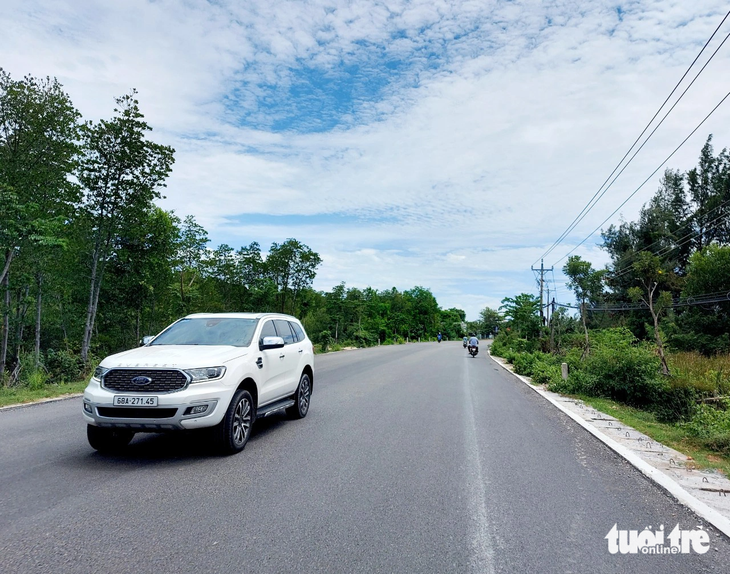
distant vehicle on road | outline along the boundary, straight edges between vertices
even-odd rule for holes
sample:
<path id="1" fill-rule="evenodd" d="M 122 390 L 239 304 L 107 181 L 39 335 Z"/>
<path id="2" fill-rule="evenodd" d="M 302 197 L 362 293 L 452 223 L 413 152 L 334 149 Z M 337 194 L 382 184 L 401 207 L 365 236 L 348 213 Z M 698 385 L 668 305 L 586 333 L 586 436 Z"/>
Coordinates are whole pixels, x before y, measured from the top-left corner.
<path id="1" fill-rule="evenodd" d="M 479 342 L 476 336 L 471 336 L 468 342 L 468 351 L 472 358 L 476 357 L 478 353 L 478 346 Z"/>
<path id="2" fill-rule="evenodd" d="M 291 418 L 304 418 L 309 409 L 314 377 L 313 347 L 300 322 L 295 317 L 279 314 L 221 313 L 189 315 L 172 324 L 155 337 L 144 337 L 142 347 L 106 357 L 96 369 L 84 393 L 83 410 L 89 444 L 98 451 L 115 451 L 127 446 L 137 432 L 159 432 L 210 428 L 215 444 L 225 453 L 236 453 L 245 447 L 256 419 L 284 409 Z"/>

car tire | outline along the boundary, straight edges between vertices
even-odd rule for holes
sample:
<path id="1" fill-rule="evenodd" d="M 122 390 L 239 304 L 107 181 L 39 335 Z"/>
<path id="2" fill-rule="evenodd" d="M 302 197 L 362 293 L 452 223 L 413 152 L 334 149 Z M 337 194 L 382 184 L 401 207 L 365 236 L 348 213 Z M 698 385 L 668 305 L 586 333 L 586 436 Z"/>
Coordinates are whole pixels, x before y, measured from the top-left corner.
<path id="1" fill-rule="evenodd" d="M 118 452 L 127 446 L 131 441 L 136 432 L 123 429 L 105 428 L 92 425 L 87 425 L 87 436 L 90 446 L 99 452 L 108 453 Z"/>
<path id="2" fill-rule="evenodd" d="M 300 379 L 296 394 L 294 395 L 295 405 L 286 410 L 287 415 L 291 418 L 296 419 L 302 419 L 307 415 L 310 405 L 312 388 L 311 379 L 308 373 L 303 373 Z"/>
<path id="3" fill-rule="evenodd" d="M 254 404 L 251 394 L 246 390 L 241 389 L 236 392 L 231 401 L 222 421 L 214 429 L 214 439 L 219 450 L 224 454 L 233 454 L 243 450 L 250 437 L 254 418 Z"/>

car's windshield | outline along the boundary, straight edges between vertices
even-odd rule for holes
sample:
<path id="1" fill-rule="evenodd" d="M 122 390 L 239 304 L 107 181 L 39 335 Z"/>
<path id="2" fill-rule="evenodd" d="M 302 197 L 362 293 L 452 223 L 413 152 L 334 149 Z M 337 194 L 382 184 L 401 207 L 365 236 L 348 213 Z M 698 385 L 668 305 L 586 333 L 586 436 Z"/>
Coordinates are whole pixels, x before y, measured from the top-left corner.
<path id="1" fill-rule="evenodd" d="M 179 321 L 155 338 L 149 345 L 219 345 L 245 347 L 250 345 L 258 320 L 254 319 L 234 318 L 186 318 Z"/>

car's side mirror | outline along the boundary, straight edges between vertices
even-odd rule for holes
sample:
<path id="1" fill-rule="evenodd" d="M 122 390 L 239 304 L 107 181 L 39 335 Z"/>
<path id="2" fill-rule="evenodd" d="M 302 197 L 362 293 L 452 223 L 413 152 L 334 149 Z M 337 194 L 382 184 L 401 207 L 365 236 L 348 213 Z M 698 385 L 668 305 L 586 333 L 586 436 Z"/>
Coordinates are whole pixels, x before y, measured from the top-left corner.
<path id="1" fill-rule="evenodd" d="M 284 339 L 280 337 L 264 337 L 259 346 L 260 350 L 276 349 L 281 348 L 285 346 Z"/>
<path id="2" fill-rule="evenodd" d="M 145 346 L 151 342 L 154 338 L 153 336 L 144 336 L 140 342 L 140 346 Z"/>

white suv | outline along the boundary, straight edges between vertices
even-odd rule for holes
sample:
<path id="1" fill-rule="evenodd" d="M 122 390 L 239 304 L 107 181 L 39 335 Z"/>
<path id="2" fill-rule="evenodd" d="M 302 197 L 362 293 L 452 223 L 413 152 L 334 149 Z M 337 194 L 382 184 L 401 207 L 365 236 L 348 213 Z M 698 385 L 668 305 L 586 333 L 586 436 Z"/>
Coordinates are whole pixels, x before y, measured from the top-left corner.
<path id="1" fill-rule="evenodd" d="M 308 412 L 313 385 L 313 347 L 299 321 L 292 316 L 278 314 L 219 313 L 189 315 L 172 324 L 155 337 L 145 337 L 144 346 L 107 357 L 96 370 L 84 392 L 83 413 L 90 445 L 100 451 L 112 451 L 125 447 L 137 432 L 156 432 L 211 428 L 217 445 L 225 452 L 232 453 L 242 450 L 249 438 L 255 419 L 283 409 L 293 418 L 303 418 Z"/>

